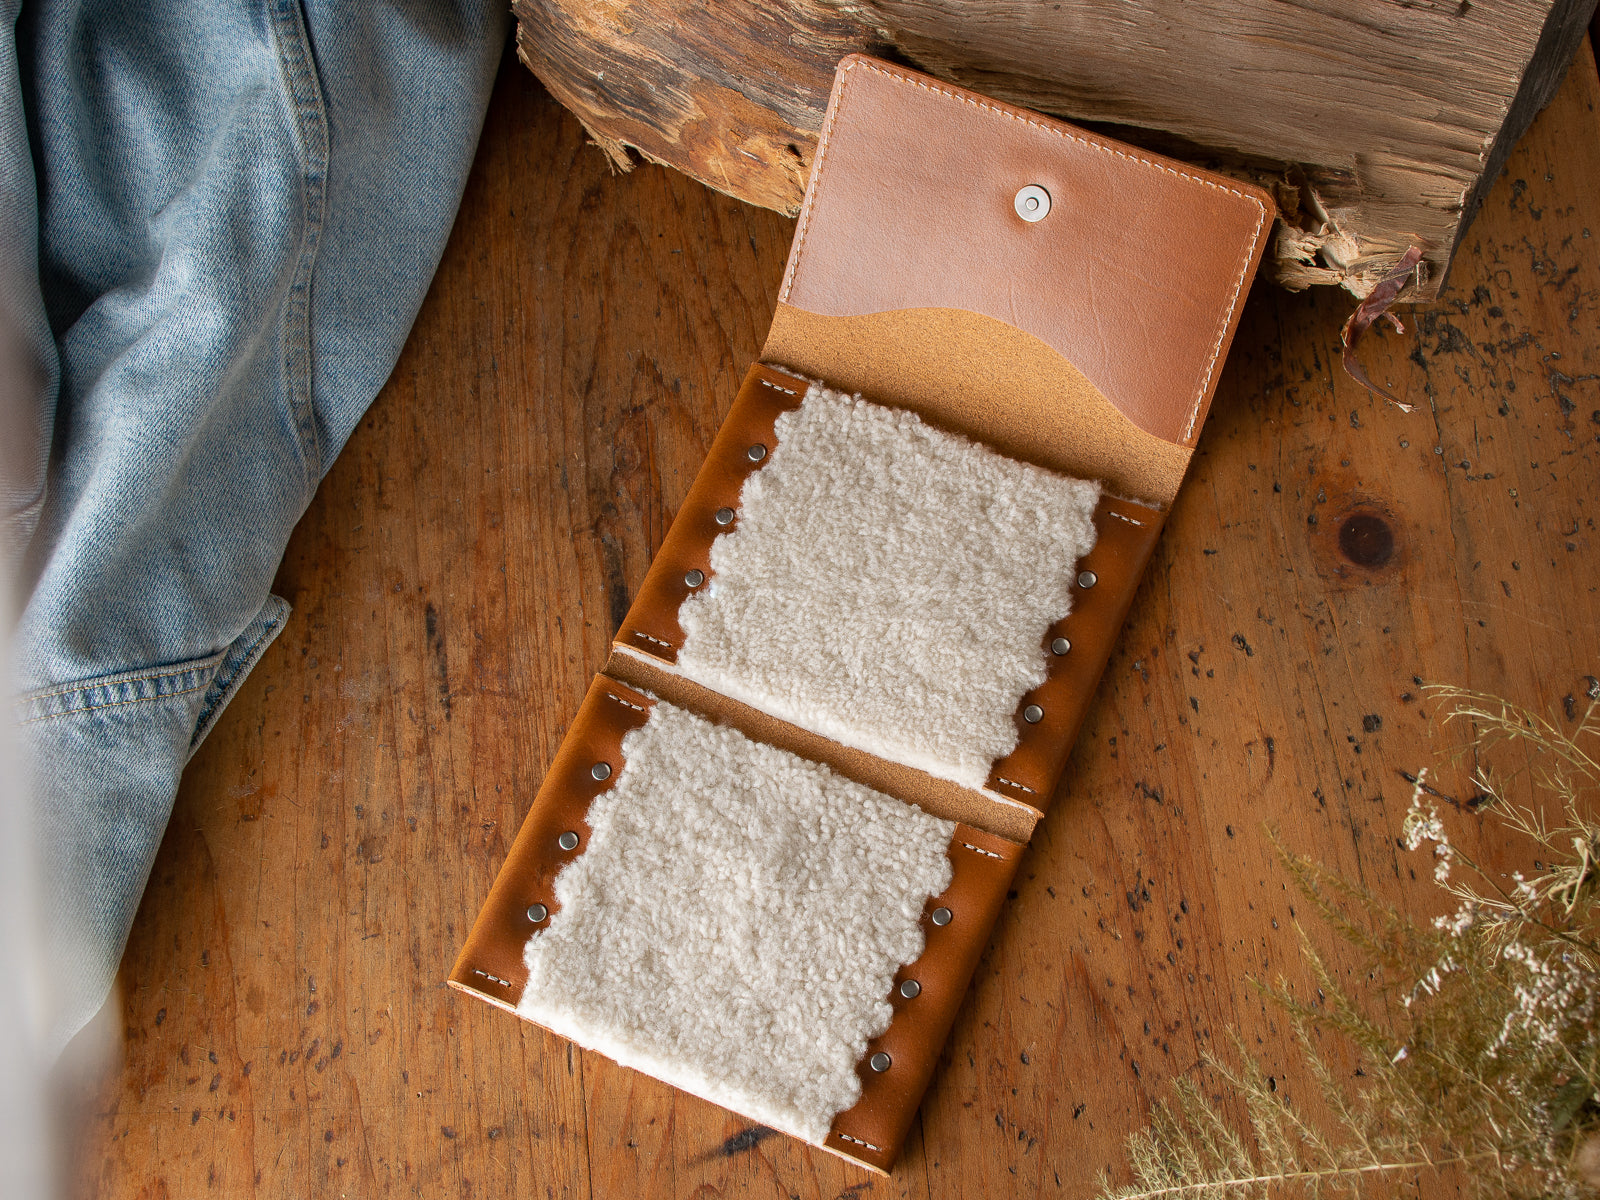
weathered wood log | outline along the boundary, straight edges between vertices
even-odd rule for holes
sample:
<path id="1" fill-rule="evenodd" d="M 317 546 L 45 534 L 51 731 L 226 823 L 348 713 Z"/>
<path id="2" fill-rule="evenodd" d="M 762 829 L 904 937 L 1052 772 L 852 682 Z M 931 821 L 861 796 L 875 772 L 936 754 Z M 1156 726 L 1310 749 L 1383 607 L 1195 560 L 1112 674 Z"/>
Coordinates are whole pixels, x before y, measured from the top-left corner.
<path id="1" fill-rule="evenodd" d="M 629 166 L 633 150 L 742 200 L 791 214 L 798 210 L 837 58 L 854 49 L 896 57 L 943 78 L 1028 107 L 1099 126 L 1128 141 L 1269 185 L 1285 213 L 1266 272 L 1288 288 L 1337 283 L 1362 296 L 1410 244 L 1425 251 L 1417 281 L 1401 298 L 1416 301 L 1436 296 L 1462 235 L 1519 135 L 1554 93 L 1595 9 L 1596 0 L 1229 0 L 1096 2 L 1091 0 L 515 0 L 520 56 L 620 167 Z"/>

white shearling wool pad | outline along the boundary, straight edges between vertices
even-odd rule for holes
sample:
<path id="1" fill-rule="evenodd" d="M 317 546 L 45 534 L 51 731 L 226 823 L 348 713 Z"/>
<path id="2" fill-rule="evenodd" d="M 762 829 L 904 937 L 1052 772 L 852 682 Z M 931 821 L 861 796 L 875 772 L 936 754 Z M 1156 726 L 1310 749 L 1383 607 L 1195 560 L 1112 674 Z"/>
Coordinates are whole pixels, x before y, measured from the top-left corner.
<path id="1" fill-rule="evenodd" d="M 686 638 L 677 656 L 678 670 L 698 682 L 811 732 L 975 789 L 983 789 L 993 763 L 1016 748 L 1014 713 L 1023 695 L 1047 678 L 1044 635 L 1069 609 L 1076 562 L 1093 547 L 1100 484 L 1064 478 L 926 424 L 914 413 L 882 407 L 812 384 L 799 408 L 780 416 L 771 461 L 744 484 L 736 526 L 712 543 L 710 584 L 685 598 L 677 616 Z"/>
<path id="2" fill-rule="evenodd" d="M 947 889 L 953 873 L 947 852 L 955 826 L 803 759 L 659 701 L 644 726 L 624 736 L 624 767 L 589 808 L 589 842 L 555 879 L 556 912 L 524 949 L 529 975 L 517 1013 L 586 1047 L 784 1132 L 822 1145 L 835 1115 L 855 1105 L 861 1089 L 854 1065 L 893 1017 L 888 997 L 895 972 L 923 952 L 920 918 L 928 898 Z"/>

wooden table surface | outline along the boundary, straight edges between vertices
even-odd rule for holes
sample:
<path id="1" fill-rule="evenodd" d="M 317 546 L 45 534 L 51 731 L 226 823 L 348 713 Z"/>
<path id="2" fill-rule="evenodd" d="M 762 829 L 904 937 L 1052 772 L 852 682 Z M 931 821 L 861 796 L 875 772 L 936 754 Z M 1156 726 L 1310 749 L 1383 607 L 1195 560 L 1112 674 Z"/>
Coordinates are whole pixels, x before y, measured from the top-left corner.
<path id="1" fill-rule="evenodd" d="M 1351 300 L 1329 289 L 1294 297 L 1260 285 L 1250 300 L 1193 467 L 1090 712 L 1063 794 L 1039 828 L 896 1173 L 887 1180 L 765 1131 L 446 989 L 444 978 L 585 689 L 768 326 L 793 225 L 652 166 L 613 176 L 579 127 L 508 59 L 447 254 L 399 365 L 293 536 L 277 587 L 296 611 L 190 767 L 125 958 L 111 1018 L 123 1043 L 111 1068 L 84 1082 L 68 1170 L 76 1194 L 106 1197 L 1091 1196 L 1099 1170 L 1123 1175 L 1122 1141 L 1168 1084 L 1239 1030 L 1292 1096 L 1311 1088 L 1284 1026 L 1248 980 L 1309 981 L 1265 827 L 1417 913 L 1441 908 L 1421 863 L 1395 846 L 1410 789 L 1398 772 L 1437 762 L 1455 736 L 1426 719 L 1418 681 L 1462 682 L 1556 711 L 1600 674 L 1595 525 L 1600 433 L 1600 86 L 1586 46 L 1558 99 L 1524 140 L 1469 236 L 1442 305 L 1365 349 L 1372 375 L 1418 406 L 1409 416 L 1361 391 L 1338 369 L 1337 333 Z M 1339 536 L 1356 513 L 1393 533 L 1387 559 Z M 1516 849 L 1481 844 L 1475 817 L 1454 815 L 1462 843 L 1505 865 Z"/>

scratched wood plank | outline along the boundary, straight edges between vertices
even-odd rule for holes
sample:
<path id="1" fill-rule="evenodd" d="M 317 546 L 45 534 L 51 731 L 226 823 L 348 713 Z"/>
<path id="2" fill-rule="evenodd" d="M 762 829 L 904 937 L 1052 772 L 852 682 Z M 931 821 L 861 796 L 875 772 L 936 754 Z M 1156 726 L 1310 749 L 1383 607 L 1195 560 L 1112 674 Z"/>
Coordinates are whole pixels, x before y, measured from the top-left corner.
<path id="1" fill-rule="evenodd" d="M 1265 826 L 1419 913 L 1437 905 L 1392 841 L 1408 790 L 1396 772 L 1436 761 L 1443 739 L 1423 718 L 1415 678 L 1465 682 L 1541 705 L 1580 695 L 1600 656 L 1592 498 L 1600 422 L 1600 271 L 1588 232 L 1600 224 L 1600 154 L 1593 59 L 1585 58 L 1516 152 L 1456 265 L 1451 293 L 1409 336 L 1373 339 L 1370 368 L 1420 407 L 1409 416 L 1365 396 L 1336 370 L 1337 296 L 1252 298 L 1195 465 L 1074 756 L 1068 793 L 1041 826 L 895 1178 L 884 1181 L 758 1129 L 445 989 L 442 981 L 588 681 L 767 326 L 793 225 L 652 167 L 614 178 L 525 71 L 507 65 L 449 251 L 397 370 L 326 481 L 292 542 L 278 585 L 296 612 L 190 768 L 122 969 L 117 1062 L 84 1085 L 68 1173 L 78 1195 L 223 1196 L 1086 1196 L 1165 1084 L 1238 1029 L 1293 1095 L 1308 1087 L 1283 1028 L 1248 989 L 1249 977 L 1308 984 Z M 1498 864 L 1517 858 L 1466 831 L 1462 841 Z M 1381 528 L 1394 544 L 1382 563 L 1369 553 Z M 1339 539 L 1358 515 L 1368 536 Z"/>

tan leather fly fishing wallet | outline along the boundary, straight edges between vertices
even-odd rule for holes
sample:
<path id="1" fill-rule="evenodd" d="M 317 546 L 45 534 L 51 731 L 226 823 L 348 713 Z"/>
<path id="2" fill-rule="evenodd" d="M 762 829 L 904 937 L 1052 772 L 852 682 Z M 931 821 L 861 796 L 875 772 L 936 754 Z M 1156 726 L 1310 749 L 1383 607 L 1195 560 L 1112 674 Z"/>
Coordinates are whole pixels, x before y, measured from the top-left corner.
<path id="1" fill-rule="evenodd" d="M 450 977 L 451 985 L 682 1088 L 879 1171 L 893 1166 L 1032 830 L 1058 787 L 1084 713 L 1186 469 L 1274 216 L 1266 193 L 860 55 L 840 63 L 771 330 L 557 755 Z"/>

